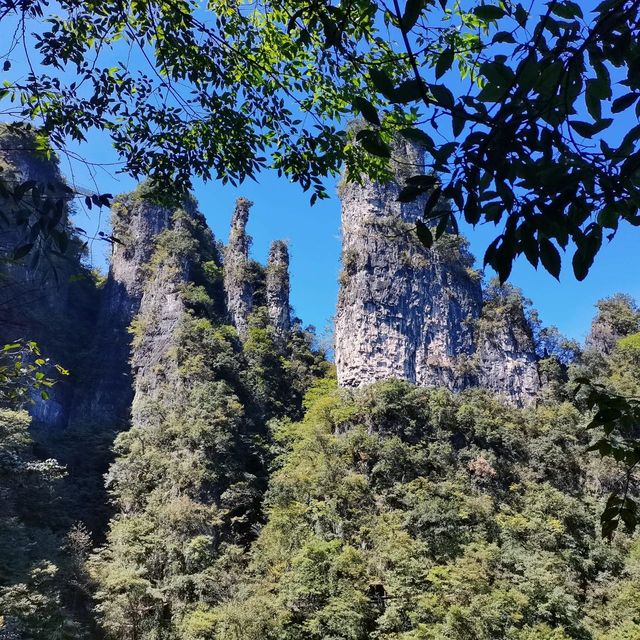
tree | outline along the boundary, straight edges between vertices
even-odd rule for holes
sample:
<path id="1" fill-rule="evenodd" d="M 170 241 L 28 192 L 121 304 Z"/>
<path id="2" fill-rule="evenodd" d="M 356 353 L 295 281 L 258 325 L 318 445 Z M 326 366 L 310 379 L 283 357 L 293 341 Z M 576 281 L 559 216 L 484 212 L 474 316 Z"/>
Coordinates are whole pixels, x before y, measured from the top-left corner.
<path id="1" fill-rule="evenodd" d="M 521 255 L 558 278 L 564 250 L 574 244 L 573 270 L 577 279 L 584 279 L 605 237 L 613 238 L 621 222 L 639 225 L 640 127 L 613 121 L 640 109 L 640 63 L 638 3 L 631 0 L 603 0 L 589 15 L 572 0 L 551 0 L 543 5 L 477 1 L 464 11 L 456 1 L 411 0 L 405 4 L 354 0 L 310 2 L 291 1 L 249 8 L 222 0 L 209 3 L 206 11 L 190 0 L 145 1 L 137 3 L 64 0 L 55 16 L 42 0 L 2 1 L 2 16 L 13 18 L 18 39 L 26 46 L 28 20 L 36 21 L 32 70 L 23 81 L 7 81 L 2 92 L 10 116 L 38 122 L 55 147 L 64 148 L 66 138 L 82 140 L 90 129 L 106 130 L 132 175 L 149 174 L 183 188 L 195 176 L 239 182 L 269 165 L 313 192 L 311 199 L 328 196 L 321 178 L 339 171 L 344 162 L 350 179 L 385 174 L 397 132 L 426 146 L 435 176 L 411 176 L 401 197 L 410 199 L 426 193 L 425 222 L 438 222 L 438 236 L 461 216 L 473 225 L 485 221 L 497 224 L 499 233 L 483 257 L 506 280 L 515 257 Z M 358 112 L 368 124 L 356 132 L 340 126 Z M 136 62 L 129 65 L 113 62 L 125 50 L 136 50 Z M 445 197 L 456 205 L 449 213 L 436 206 Z"/>

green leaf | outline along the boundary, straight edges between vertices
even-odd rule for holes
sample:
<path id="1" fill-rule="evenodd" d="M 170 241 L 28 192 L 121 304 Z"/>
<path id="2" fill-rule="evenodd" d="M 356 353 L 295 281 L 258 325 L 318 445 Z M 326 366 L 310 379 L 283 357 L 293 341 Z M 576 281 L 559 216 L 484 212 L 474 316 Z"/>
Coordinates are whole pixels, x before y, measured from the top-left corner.
<path id="1" fill-rule="evenodd" d="M 26 256 L 30 252 L 34 245 L 34 243 L 28 243 L 16 249 L 13 253 L 13 259 L 18 260 Z"/>
<path id="2" fill-rule="evenodd" d="M 596 120 L 600 119 L 602 115 L 601 100 L 600 92 L 597 87 L 597 81 L 590 79 L 586 83 L 585 101 L 587 109 L 590 115 Z"/>
<path id="3" fill-rule="evenodd" d="M 381 124 L 378 114 L 375 108 L 369 101 L 364 98 L 360 97 L 356 97 L 353 101 L 354 106 L 363 116 L 369 123 L 378 126 Z"/>
<path id="4" fill-rule="evenodd" d="M 407 184 L 422 187 L 426 189 L 432 188 L 438 181 L 437 177 L 433 175 L 428 175 L 420 174 L 418 175 L 412 176 L 407 179 Z"/>
<path id="5" fill-rule="evenodd" d="M 497 20 L 501 18 L 505 15 L 505 11 L 500 7 L 492 5 L 481 5 L 473 9 L 473 13 L 481 20 L 485 21 L 485 22 Z"/>
<path id="6" fill-rule="evenodd" d="M 556 2 L 552 7 L 552 13 L 562 18 L 571 19 L 578 17 L 579 19 L 584 17 L 582 10 L 579 5 L 573 2 L 565 0 L 560 2 Z"/>
<path id="7" fill-rule="evenodd" d="M 401 21 L 403 30 L 406 32 L 410 31 L 415 25 L 421 14 L 426 4 L 425 0 L 407 0 L 404 13 Z"/>
<path id="8" fill-rule="evenodd" d="M 372 68 L 369 73 L 371 79 L 376 89 L 388 99 L 392 98 L 394 91 L 394 86 L 392 81 L 388 74 L 382 70 L 374 68 Z"/>
<path id="9" fill-rule="evenodd" d="M 441 84 L 429 84 L 429 89 L 432 94 L 439 105 L 447 109 L 453 109 L 455 103 L 453 94 L 448 88 Z"/>
<path id="10" fill-rule="evenodd" d="M 622 96 L 613 101 L 611 109 L 612 113 L 618 113 L 623 111 L 633 105 L 640 95 L 640 94 L 636 93 L 629 93 L 624 96 Z"/>
<path id="11" fill-rule="evenodd" d="M 513 36 L 510 32 L 504 31 L 500 31 L 495 34 L 492 40 L 492 44 L 501 43 L 510 43 L 512 44 L 516 42 L 515 38 Z"/>
<path id="12" fill-rule="evenodd" d="M 424 247 L 428 249 L 432 247 L 433 243 L 433 235 L 431 231 L 427 225 L 419 219 L 416 223 L 416 228 L 417 236 L 419 240 Z"/>
<path id="13" fill-rule="evenodd" d="M 529 16 L 529 12 L 520 4 L 518 4 L 515 9 L 514 16 L 519 26 L 524 28 L 526 25 Z"/>
<path id="14" fill-rule="evenodd" d="M 416 200 L 418 196 L 425 192 L 427 188 L 425 188 L 415 185 L 406 185 L 400 192 L 398 198 L 398 202 L 412 202 Z"/>
<path id="15" fill-rule="evenodd" d="M 582 137 L 589 138 L 607 128 L 612 124 L 613 120 L 612 118 L 607 118 L 605 119 L 601 119 L 592 124 L 587 122 L 573 120 L 569 122 L 570 126 Z"/>
<path id="16" fill-rule="evenodd" d="M 395 104 L 404 104 L 422 99 L 421 80 L 415 79 L 411 79 L 400 84 L 393 92 L 389 100 Z"/>
<path id="17" fill-rule="evenodd" d="M 435 73 L 436 79 L 441 78 L 451 67 L 453 63 L 454 59 L 454 53 L 453 48 L 449 47 L 442 52 L 438 58 L 437 62 L 435 66 Z"/>
<path id="18" fill-rule="evenodd" d="M 360 143 L 365 150 L 373 155 L 380 157 L 387 158 L 391 158 L 391 151 L 389 147 L 381 138 L 377 132 L 367 131 L 365 135 L 360 138 Z"/>
<path id="19" fill-rule="evenodd" d="M 490 102 L 492 103 L 499 102 L 503 99 L 505 92 L 506 88 L 505 87 L 490 83 L 487 83 L 484 87 L 478 96 L 478 100 L 482 102 Z"/>
<path id="20" fill-rule="evenodd" d="M 602 242 L 602 231 L 601 227 L 595 226 L 590 232 L 576 241 L 578 247 L 573 257 L 572 262 L 574 273 L 577 279 L 581 282 L 586 277 L 593 263 L 594 258 L 601 246 Z"/>
<path id="21" fill-rule="evenodd" d="M 435 144 L 432 138 L 428 134 L 421 130 L 416 128 L 404 128 L 400 130 L 400 134 L 407 139 L 420 144 L 424 145 L 426 149 L 431 151 L 435 148 Z"/>
<path id="22" fill-rule="evenodd" d="M 431 213 L 437 204 L 439 200 L 442 190 L 441 186 L 437 186 L 431 193 L 428 198 L 424 208 L 424 216 L 427 220 Z"/>
<path id="23" fill-rule="evenodd" d="M 559 277 L 561 269 L 561 257 L 558 251 L 551 241 L 546 238 L 542 238 L 540 241 L 540 251 L 539 253 L 542 264 L 547 271 L 554 277 L 559 280 Z"/>

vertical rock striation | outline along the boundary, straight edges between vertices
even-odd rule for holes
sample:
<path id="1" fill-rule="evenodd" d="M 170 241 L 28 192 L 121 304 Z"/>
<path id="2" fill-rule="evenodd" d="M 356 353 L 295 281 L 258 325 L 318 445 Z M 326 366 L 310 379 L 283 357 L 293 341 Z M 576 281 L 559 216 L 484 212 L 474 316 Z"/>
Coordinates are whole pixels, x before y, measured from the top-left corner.
<path id="1" fill-rule="evenodd" d="M 290 294 L 289 259 L 289 254 L 286 242 L 280 240 L 272 241 L 269 253 L 266 270 L 266 297 L 269 319 L 274 331 L 277 346 L 281 352 L 285 351 L 291 327 L 290 306 L 289 298 Z"/>
<path id="2" fill-rule="evenodd" d="M 95 425 L 101 424 L 119 430 L 128 424 L 133 396 L 133 387 L 130 363 L 131 339 L 129 327 L 134 317 L 139 311 L 148 274 L 146 268 L 153 253 L 156 239 L 171 224 L 171 210 L 148 199 L 148 186 L 144 184 L 130 194 L 119 196 L 112 205 L 112 222 L 113 234 L 116 239 L 113 246 L 108 277 L 102 293 L 95 330 L 95 339 L 92 349 L 94 355 L 92 364 L 93 370 L 89 372 L 74 406 L 71 423 L 81 423 L 89 419 Z"/>
<path id="3" fill-rule="evenodd" d="M 460 389 L 472 382 L 473 374 L 468 363 L 474 351 L 473 319 L 479 316 L 482 301 L 479 279 L 471 269 L 472 259 L 456 237 L 450 236 L 437 248 L 428 251 L 418 241 L 413 230 L 416 220 L 422 217 L 424 198 L 408 203 L 399 203 L 398 198 L 405 177 L 423 171 L 424 153 L 414 145 L 407 144 L 402 150 L 403 162 L 395 167 L 395 180 L 384 183 L 365 180 L 362 185 L 347 182 L 341 186 L 343 243 L 341 284 L 336 315 L 336 339 L 335 356 L 339 383 L 344 386 L 358 386 L 387 378 L 402 378 L 423 386 L 445 386 L 451 389 Z"/>
<path id="4" fill-rule="evenodd" d="M 253 288 L 249 273 L 249 250 L 251 243 L 251 238 L 245 233 L 250 209 L 252 204 L 248 199 L 238 198 L 232 218 L 229 239 L 225 252 L 224 263 L 224 284 L 226 296 L 227 308 L 232 321 L 242 340 L 246 337 L 249 317 L 253 307 Z"/>
<path id="5" fill-rule="evenodd" d="M 37 429 L 62 428 L 67 422 L 75 386 L 79 381 L 76 372 L 79 359 L 92 335 L 90 328 L 94 321 L 97 294 L 90 271 L 82 262 L 84 256 L 82 244 L 73 235 L 69 217 L 69 191 L 59 170 L 57 159 L 34 150 L 39 146 L 36 133 L 27 127 L 0 125 L 0 167 L 3 181 L 14 187 L 29 181 L 40 194 L 39 203 L 26 194 L 18 204 L 11 198 L 0 195 L 0 209 L 3 215 L 0 221 L 0 254 L 9 257 L 17 248 L 31 245 L 31 251 L 22 259 L 3 259 L 0 263 L 0 345 L 22 339 L 37 341 L 44 356 L 72 371 L 71 376 L 61 378 L 51 390 L 49 400 L 43 401 L 39 394 L 35 394 L 29 409 Z M 20 220 L 28 211 L 38 211 L 51 224 L 54 211 L 58 211 L 59 219 L 52 231 L 70 238 L 64 257 L 52 252 L 44 236 L 30 237 L 31 228 L 24 229 Z M 41 221 L 32 214 L 30 224 Z M 57 207 L 42 207 L 46 201 Z M 74 341 L 74 349 L 68 349 L 70 340 Z"/>
<path id="6" fill-rule="evenodd" d="M 416 239 L 415 222 L 422 218 L 426 196 L 410 203 L 399 202 L 398 197 L 407 177 L 424 171 L 424 155 L 418 146 L 408 143 L 397 143 L 394 156 L 402 159 L 394 166 L 394 179 L 384 183 L 364 179 L 363 184 L 347 183 L 341 185 L 343 250 L 335 334 L 335 357 L 339 384 L 348 387 L 358 386 L 389 378 L 405 379 L 421 386 L 443 386 L 453 391 L 480 385 L 499 393 L 516 405 L 532 403 L 540 387 L 536 356 L 530 329 L 522 307 L 497 314 L 493 325 L 487 321 L 488 307 L 483 305 L 480 276 L 473 268 L 473 258 L 468 251 L 466 240 L 446 233 L 429 251 Z"/>

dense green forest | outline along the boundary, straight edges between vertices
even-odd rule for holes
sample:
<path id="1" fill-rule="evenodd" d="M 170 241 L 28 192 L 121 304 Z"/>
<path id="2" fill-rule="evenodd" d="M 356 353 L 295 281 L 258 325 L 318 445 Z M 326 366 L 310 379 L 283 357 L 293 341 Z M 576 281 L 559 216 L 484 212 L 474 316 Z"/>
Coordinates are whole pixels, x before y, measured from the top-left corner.
<path id="1" fill-rule="evenodd" d="M 0 0 L 3 38 L 0 154 L 0 640 L 640 640 L 640 552 L 637 468 L 640 463 L 640 307 L 623 292 L 599 301 L 587 341 L 580 345 L 541 323 L 521 291 L 506 283 L 518 257 L 552 276 L 585 280 L 604 243 L 640 221 L 640 7 L 634 0 L 516 2 L 439 0 L 286 0 L 269 4 L 214 0 L 85 0 Z M 215 239 L 189 190 L 198 179 L 237 185 L 269 168 L 310 193 L 310 203 L 330 197 L 327 179 L 342 175 L 343 239 L 356 229 L 342 254 L 341 296 L 372 311 L 369 319 L 399 342 L 414 331 L 413 360 L 383 347 L 373 354 L 414 374 L 419 341 L 437 384 L 415 384 L 388 375 L 368 385 L 339 382 L 339 363 L 289 307 L 288 248 L 276 239 L 265 266 L 251 259 L 245 227 L 251 202 L 238 200 L 227 247 Z M 77 142 L 112 145 L 118 170 L 143 181 L 133 193 L 118 196 L 65 183 L 56 164 L 60 157 L 97 167 Z M 92 237 L 69 217 L 81 202 L 88 211 L 111 207 L 109 274 L 100 274 L 88 265 L 85 242 Z M 499 278 L 487 283 L 457 233 L 458 221 L 495 226 L 482 258 Z M 371 364 L 362 344 L 382 334 L 359 330 L 353 314 L 345 322 L 364 370 Z M 385 224 L 395 238 L 368 232 Z M 369 206 L 388 219 L 364 219 Z"/>
<path id="2" fill-rule="evenodd" d="M 72 493 L 89 490 L 71 469 L 43 457 L 48 445 L 31 440 L 25 395 L 5 394 L 1 418 L 0 637 L 4 639 L 109 638 L 114 640 L 313 639 L 630 639 L 640 637 L 640 549 L 637 538 L 619 530 L 610 542 L 602 539 L 599 520 L 607 497 L 624 483 L 624 466 L 586 450 L 599 433 L 587 428 L 591 414 L 575 383 L 584 376 L 628 397 L 640 394 L 640 311 L 632 298 L 619 294 L 599 303 L 587 344 L 581 346 L 540 325 L 533 310 L 528 311 L 544 383 L 536 405 L 518 410 L 487 390 L 470 389 L 458 394 L 389 379 L 357 390 L 337 388 L 330 361 L 313 344 L 312 335 L 296 323 L 283 350 L 268 322 L 265 281 L 269 267 L 247 264 L 256 302 L 243 342 L 221 308 L 222 252 L 197 216 L 178 209 L 173 212 L 174 227 L 160 234 L 146 268 L 154 288 L 189 264 L 189 281 L 178 290 L 185 307 L 155 386 L 133 409 L 132 426 L 115 437 L 113 460 L 105 477 L 111 515 L 106 530 L 90 530 L 74 517 Z M 527 306 L 517 288 L 493 284 L 487 290 L 486 324 Z M 131 326 L 133 349 L 144 354 L 154 339 L 154 305 L 141 309 Z M 67 432 L 64 451 L 97 445 L 77 431 Z M 4 364 L 18 357 L 9 349 Z"/>

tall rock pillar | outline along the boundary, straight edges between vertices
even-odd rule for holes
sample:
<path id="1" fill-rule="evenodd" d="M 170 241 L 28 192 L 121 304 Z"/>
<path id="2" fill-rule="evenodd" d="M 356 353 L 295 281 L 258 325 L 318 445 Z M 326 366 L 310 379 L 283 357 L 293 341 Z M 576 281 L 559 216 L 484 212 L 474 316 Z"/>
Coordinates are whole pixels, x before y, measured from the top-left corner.
<path id="1" fill-rule="evenodd" d="M 290 293 L 289 262 L 289 254 L 286 242 L 280 240 L 272 241 L 269 253 L 266 271 L 266 295 L 269 318 L 276 337 L 276 343 L 281 351 L 285 350 L 291 326 L 289 297 Z"/>
<path id="2" fill-rule="evenodd" d="M 88 371 L 84 388 L 79 391 L 71 418 L 71 423 L 89 422 L 94 425 L 103 424 L 111 428 L 123 428 L 129 421 L 131 404 L 133 397 L 133 382 L 129 363 L 131 345 L 130 324 L 140 308 L 145 283 L 148 276 L 145 269 L 153 253 L 157 236 L 171 225 L 171 209 L 150 202 L 143 193 L 147 187 L 143 184 L 130 194 L 119 196 L 112 205 L 112 224 L 114 241 L 108 278 L 102 294 L 95 331 L 95 340 L 92 348 L 95 357 L 91 364 L 92 371 Z"/>
<path id="3" fill-rule="evenodd" d="M 482 302 L 479 278 L 472 268 L 473 261 L 461 239 L 455 236 L 447 236 L 436 249 L 427 250 L 417 240 L 414 222 L 422 217 L 425 199 L 403 204 L 397 199 L 407 177 L 424 171 L 424 153 L 415 145 L 398 141 L 394 155 L 399 158 L 394 170 L 395 180 L 383 183 L 364 179 L 362 184 L 346 182 L 341 185 L 343 251 L 335 335 L 336 346 L 335 355 L 339 385 L 357 386 L 388 378 L 402 378 L 423 386 L 443 386 L 458 390 L 474 381 L 469 361 L 474 351 L 473 320 L 479 316 Z"/>
<path id="4" fill-rule="evenodd" d="M 252 239 L 246 233 L 246 225 L 252 204 L 248 199 L 238 198 L 232 218 L 229 240 L 225 251 L 224 266 L 224 284 L 228 311 L 241 339 L 246 337 L 249 316 L 253 306 L 253 288 L 249 277 L 249 250 Z"/>
<path id="5" fill-rule="evenodd" d="M 534 343 L 531 328 L 525 314 L 524 301 L 519 290 L 507 284 L 501 286 L 491 282 L 485 294 L 485 302 L 481 317 L 477 322 L 477 359 L 480 375 L 480 384 L 506 398 L 511 404 L 522 407 L 533 403 L 541 386 Z"/>

